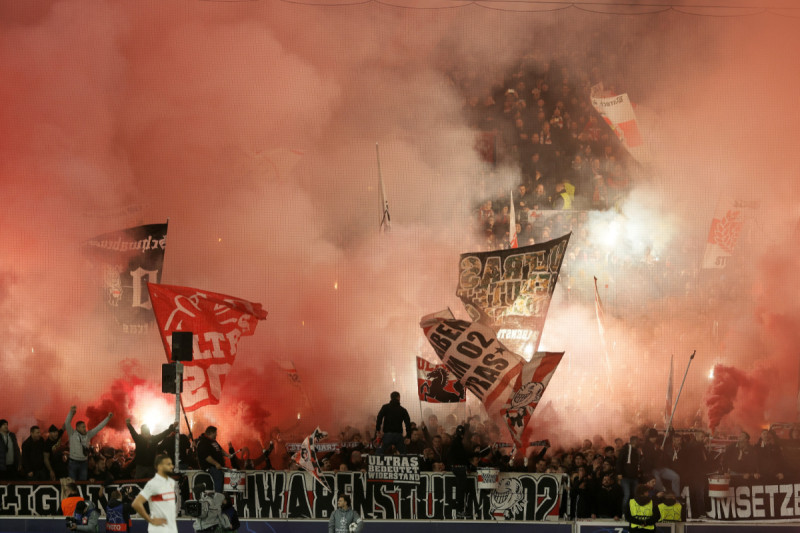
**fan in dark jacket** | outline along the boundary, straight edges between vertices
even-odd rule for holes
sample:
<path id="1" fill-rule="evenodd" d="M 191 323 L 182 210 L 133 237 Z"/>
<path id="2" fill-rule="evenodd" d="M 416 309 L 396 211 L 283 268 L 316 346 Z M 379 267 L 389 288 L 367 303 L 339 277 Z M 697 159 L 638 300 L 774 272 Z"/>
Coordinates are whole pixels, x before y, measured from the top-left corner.
<path id="1" fill-rule="evenodd" d="M 616 482 L 615 477 L 611 474 L 605 474 L 600 485 L 595 490 L 592 500 L 593 508 L 591 518 L 604 518 L 618 520 L 622 517 L 621 513 L 623 496 L 622 488 Z"/>

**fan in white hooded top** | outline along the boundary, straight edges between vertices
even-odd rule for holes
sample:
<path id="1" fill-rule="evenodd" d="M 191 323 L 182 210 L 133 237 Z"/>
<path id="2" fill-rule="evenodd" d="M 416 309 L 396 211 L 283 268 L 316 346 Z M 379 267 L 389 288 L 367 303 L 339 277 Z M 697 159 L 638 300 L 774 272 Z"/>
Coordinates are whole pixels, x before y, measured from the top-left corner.
<path id="1" fill-rule="evenodd" d="M 168 476 L 173 472 L 173 463 L 170 457 L 166 455 L 159 455 L 155 462 L 157 473 L 145 486 L 133 502 L 132 506 L 148 523 L 148 533 L 178 533 L 176 521 L 177 511 L 177 482 Z M 145 502 L 149 502 L 150 514 L 147 513 L 144 507 Z"/>

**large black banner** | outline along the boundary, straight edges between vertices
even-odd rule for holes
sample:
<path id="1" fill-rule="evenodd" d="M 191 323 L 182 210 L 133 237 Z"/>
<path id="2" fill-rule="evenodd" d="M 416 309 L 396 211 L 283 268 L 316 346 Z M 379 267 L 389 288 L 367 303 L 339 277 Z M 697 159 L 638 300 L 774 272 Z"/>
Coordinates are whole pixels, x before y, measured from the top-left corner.
<path id="1" fill-rule="evenodd" d="M 335 508 L 338 495 L 344 493 L 351 496 L 354 509 L 367 519 L 438 520 L 456 518 L 455 477 L 448 473 L 421 473 L 419 483 L 415 485 L 400 483 L 369 483 L 364 472 L 342 472 L 323 474 L 331 491 L 314 480 L 310 473 L 299 471 L 247 471 L 245 492 L 232 493 L 239 513 L 243 518 L 286 519 L 314 518 L 327 520 Z M 477 478 L 473 475 L 468 477 L 467 501 L 476 520 L 509 520 L 514 521 L 557 520 L 561 503 L 562 483 L 567 483 L 566 474 L 529 474 L 505 473 L 500 476 L 495 490 L 477 490 Z M 0 485 L 0 514 L 22 516 L 50 516 L 59 514 L 60 487 L 54 484 L 22 484 Z M 99 497 L 101 484 L 79 485 L 82 495 L 94 501 Z M 189 472 L 187 487 L 193 486 L 196 476 L 209 476 L 203 472 Z M 143 482 L 122 485 L 135 487 L 135 493 L 144 486 Z M 117 486 L 112 484 L 105 489 L 108 494 Z"/>
<path id="2" fill-rule="evenodd" d="M 167 223 L 138 226 L 97 236 L 84 243 L 84 249 L 88 257 L 102 270 L 103 292 L 106 306 L 125 332 L 136 333 L 147 330 L 153 321 L 154 317 L 146 283 L 160 283 L 166 243 Z"/>
<path id="3" fill-rule="evenodd" d="M 543 243 L 512 249 L 462 254 L 460 258 L 457 294 L 464 304 L 472 320 L 489 325 L 497 334 L 497 339 L 514 352 L 528 359 L 538 350 L 540 337 L 571 233 L 559 238 Z"/>

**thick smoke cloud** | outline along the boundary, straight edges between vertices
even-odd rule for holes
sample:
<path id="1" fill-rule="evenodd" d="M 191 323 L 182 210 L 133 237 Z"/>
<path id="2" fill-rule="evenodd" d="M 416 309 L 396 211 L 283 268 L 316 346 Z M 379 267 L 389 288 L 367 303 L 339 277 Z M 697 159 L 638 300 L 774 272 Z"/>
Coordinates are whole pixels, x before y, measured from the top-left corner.
<path id="1" fill-rule="evenodd" d="M 414 417 L 414 356 L 426 349 L 417 325 L 420 315 L 449 306 L 464 317 L 455 295 L 457 256 L 472 246 L 469 214 L 484 193 L 477 187 L 482 164 L 472 149 L 475 137 L 462 114 L 462 98 L 445 73 L 456 65 L 481 72 L 489 86 L 522 57 L 581 57 L 573 52 L 593 49 L 597 76 L 635 101 L 654 160 L 640 172 L 635 190 L 619 212 L 592 214 L 588 234 L 619 256 L 637 262 L 647 248 L 662 258 L 695 270 L 700 260 L 683 252 L 704 240 L 716 201 L 724 193 L 761 201 L 762 208 L 740 243 L 736 269 L 698 273 L 695 285 L 653 285 L 651 278 L 621 279 L 616 269 L 574 277 L 575 291 L 597 274 L 606 300 L 612 374 L 605 376 L 592 302 L 573 298 L 563 282 L 551 307 L 541 348 L 568 352 L 532 422 L 535 436 L 566 440 L 598 434 L 608 437 L 660 420 L 669 354 L 676 353 L 676 374 L 693 348 L 699 350 L 676 416 L 678 425 L 704 423 L 709 370 L 716 362 L 746 372 L 793 376 L 754 397 L 759 417 L 739 399 L 722 424 L 747 427 L 794 417 L 800 303 L 791 233 L 800 212 L 794 183 L 800 164 L 793 142 L 798 132 L 797 76 L 791 53 L 800 44 L 790 22 L 771 15 L 730 20 L 671 14 L 619 18 L 567 10 L 556 14 L 503 12 L 474 6 L 442 11 L 398 9 L 385 6 L 311 7 L 269 2 L 109 2 L 73 3 L 41 1 L 0 4 L 0 70 L 3 74 L 0 153 L 1 218 L 6 252 L 0 256 L 0 370 L 9 380 L 2 413 L 17 430 L 32 422 L 59 423 L 74 402 L 91 421 L 114 410 L 114 429 L 105 438 L 120 438 L 127 415 L 139 425 L 151 409 L 170 410 L 171 396 L 160 394 L 159 367 L 164 358 L 156 333 L 127 337 L 109 327 L 90 267 L 78 248 L 82 239 L 130 225 L 170 220 L 163 282 L 200 287 L 261 302 L 271 315 L 245 340 L 220 405 L 191 415 L 196 427 L 219 425 L 222 440 L 254 440 L 283 432 L 286 439 L 298 438 L 318 424 L 330 432 L 349 425 L 363 431 L 391 390 L 400 390 Z M 378 235 L 377 142 L 393 220 L 391 235 Z M 293 360 L 301 383 L 290 382 L 274 361 Z M 518 180 L 518 169 L 504 167 L 498 194 Z M 612 222 L 621 238 L 607 238 Z"/>

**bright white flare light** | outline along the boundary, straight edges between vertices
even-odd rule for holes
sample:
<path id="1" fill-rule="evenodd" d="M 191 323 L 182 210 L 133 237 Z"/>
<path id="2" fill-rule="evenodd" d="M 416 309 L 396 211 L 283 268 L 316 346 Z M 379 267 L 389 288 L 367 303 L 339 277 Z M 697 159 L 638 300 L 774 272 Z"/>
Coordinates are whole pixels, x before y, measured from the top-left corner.
<path id="1" fill-rule="evenodd" d="M 714 376 L 714 367 L 711 367 L 710 372 L 709 370 L 708 378 L 709 380 L 713 380 Z"/>
<path id="2" fill-rule="evenodd" d="M 617 242 L 619 238 L 621 229 L 621 225 L 619 221 L 615 219 L 608 224 L 607 229 L 603 236 L 603 244 L 607 247 L 605 248 L 613 249 Z"/>
<path id="3" fill-rule="evenodd" d="M 168 426 L 172 421 L 172 414 L 169 410 L 159 406 L 151 406 L 144 413 L 141 418 L 142 424 L 146 424 L 151 431 L 152 432 L 160 431 Z"/>
<path id="4" fill-rule="evenodd" d="M 168 427 L 173 421 L 175 411 L 174 404 L 170 405 L 168 401 L 162 398 L 153 397 L 151 392 L 137 389 L 134 395 L 135 400 L 132 412 L 134 422 L 141 424 L 147 425 L 152 433 L 157 433 L 162 431 Z"/>

